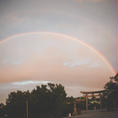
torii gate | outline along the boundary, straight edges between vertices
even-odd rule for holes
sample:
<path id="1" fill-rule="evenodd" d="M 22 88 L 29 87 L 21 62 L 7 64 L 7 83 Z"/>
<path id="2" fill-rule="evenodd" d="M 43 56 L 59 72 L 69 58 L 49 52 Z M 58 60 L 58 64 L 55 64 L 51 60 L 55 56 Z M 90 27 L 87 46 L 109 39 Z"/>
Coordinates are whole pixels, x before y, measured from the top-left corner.
<path id="1" fill-rule="evenodd" d="M 90 91 L 84 92 L 86 91 L 81 91 L 79 92 L 83 94 L 83 97 L 87 98 L 86 99 L 86 111 L 88 111 L 88 97 L 94 97 L 98 96 L 100 99 L 100 109 L 102 107 L 101 104 L 102 106 L 101 102 L 101 98 L 103 93 L 107 91 L 106 90 L 103 90 L 99 91 Z"/>

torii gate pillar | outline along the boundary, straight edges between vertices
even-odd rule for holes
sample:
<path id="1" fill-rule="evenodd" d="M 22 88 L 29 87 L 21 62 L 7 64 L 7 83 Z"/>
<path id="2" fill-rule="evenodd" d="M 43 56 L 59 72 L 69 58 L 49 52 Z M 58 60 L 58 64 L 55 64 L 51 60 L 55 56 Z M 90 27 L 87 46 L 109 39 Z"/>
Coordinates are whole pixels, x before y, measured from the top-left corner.
<path id="1" fill-rule="evenodd" d="M 100 100 L 100 108 L 102 108 L 102 103 L 101 96 L 102 98 L 102 93 L 106 92 L 106 90 L 103 90 L 99 91 L 91 91 L 87 92 L 89 91 L 85 92 L 81 91 L 79 92 L 85 95 L 84 96 L 86 99 L 86 111 L 88 111 L 88 97 L 97 96 L 99 96 Z M 93 95 L 96 94 L 98 95 Z"/>
<path id="2" fill-rule="evenodd" d="M 78 113 L 77 114 L 77 109 L 76 102 L 74 102 L 74 110 L 73 115 L 77 115 Z"/>
<path id="3" fill-rule="evenodd" d="M 85 98 L 86 96 L 86 111 L 88 111 L 88 94 L 86 94 Z"/>

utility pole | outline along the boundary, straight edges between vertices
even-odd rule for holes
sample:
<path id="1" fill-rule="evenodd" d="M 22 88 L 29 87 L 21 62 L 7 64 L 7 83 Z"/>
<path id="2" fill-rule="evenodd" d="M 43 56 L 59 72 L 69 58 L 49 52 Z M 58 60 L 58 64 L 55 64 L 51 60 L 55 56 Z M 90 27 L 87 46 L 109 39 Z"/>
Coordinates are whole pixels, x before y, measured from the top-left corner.
<path id="1" fill-rule="evenodd" d="M 28 118 L 28 100 L 26 100 L 26 118 Z"/>

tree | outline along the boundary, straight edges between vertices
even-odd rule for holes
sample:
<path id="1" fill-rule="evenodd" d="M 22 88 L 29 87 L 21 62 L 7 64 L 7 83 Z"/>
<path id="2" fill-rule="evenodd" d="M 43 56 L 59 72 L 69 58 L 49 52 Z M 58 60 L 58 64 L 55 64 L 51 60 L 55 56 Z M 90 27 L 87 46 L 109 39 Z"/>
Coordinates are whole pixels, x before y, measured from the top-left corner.
<path id="1" fill-rule="evenodd" d="M 53 118 L 59 117 L 63 115 L 64 109 L 66 98 L 66 94 L 64 88 L 61 84 L 57 85 L 59 84 L 54 84 L 50 83 L 47 85 L 37 86 L 36 89 L 34 89 L 31 93 L 31 112 L 29 113 L 33 114 L 33 117 L 35 114 L 35 117 L 47 117 L 47 115 L 52 118 L 55 117 Z"/>
<path id="2" fill-rule="evenodd" d="M 0 103 L 0 118 L 4 118 L 5 112 L 5 105 L 2 103 Z"/>
<path id="3" fill-rule="evenodd" d="M 118 93 L 117 95 L 118 91 L 118 72 L 115 76 L 111 77 L 110 76 L 110 81 L 107 83 L 106 83 L 104 88 L 106 89 L 107 93 L 105 93 L 106 99 L 107 97 L 106 101 L 107 109 L 110 110 L 114 108 L 116 108 L 114 109 L 118 108 L 118 100 L 117 102 L 118 98 Z"/>
<path id="4" fill-rule="evenodd" d="M 28 92 L 30 91 L 25 92 L 19 91 L 15 92 L 11 92 L 8 96 L 8 99 L 6 101 L 6 108 L 8 117 L 13 118 L 17 117 L 18 118 L 22 118 L 20 117 L 24 118 L 26 114 L 25 107 L 26 109 L 26 101 L 30 93 Z"/>
<path id="5" fill-rule="evenodd" d="M 30 92 L 28 91 L 23 92 L 21 91 L 12 92 L 8 95 L 8 99 L 6 101 L 5 109 L 6 113 L 4 114 L 7 114 L 7 118 L 25 118 L 26 116 L 26 101 L 28 101 L 28 103 L 29 109 L 28 107 L 29 114 L 29 118 L 59 118 L 63 116 L 65 112 L 66 100 L 66 93 L 63 86 L 60 84 L 55 84 L 49 83 L 48 85 L 44 85 L 38 86 Z M 1 116 L 0 118 L 2 118 Z"/>

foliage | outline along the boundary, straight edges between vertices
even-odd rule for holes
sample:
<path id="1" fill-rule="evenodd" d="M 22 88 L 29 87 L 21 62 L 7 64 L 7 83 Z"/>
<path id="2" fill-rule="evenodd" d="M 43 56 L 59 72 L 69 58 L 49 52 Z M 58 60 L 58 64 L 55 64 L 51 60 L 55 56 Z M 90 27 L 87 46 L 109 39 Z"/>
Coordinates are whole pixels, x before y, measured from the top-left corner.
<path id="1" fill-rule="evenodd" d="M 21 91 L 12 92 L 8 95 L 8 99 L 6 101 L 6 105 L 4 107 L 4 111 L 6 111 L 1 113 L 3 114 L 0 114 L 1 115 L 0 118 L 6 118 L 4 117 L 11 118 L 26 118 L 26 101 L 28 101 L 28 104 L 29 118 L 61 118 L 64 114 L 68 112 L 68 110 L 66 108 L 66 93 L 63 86 L 60 84 L 55 84 L 49 83 L 48 85 L 44 85 L 38 86 L 30 92 L 28 91 L 23 92 Z M 3 106 L 2 108 L 0 106 L 0 110 L 1 109 L 3 110 Z"/>
<path id="2" fill-rule="evenodd" d="M 4 118 L 3 117 L 5 114 L 5 105 L 2 103 L 0 103 L 0 118 Z"/>
<path id="3" fill-rule="evenodd" d="M 107 83 L 106 83 L 105 87 L 104 87 L 106 91 L 107 91 L 104 95 L 106 99 L 106 101 L 104 98 L 104 100 L 106 104 L 106 106 L 108 110 L 112 110 L 118 108 L 118 93 L 117 95 L 118 91 L 118 72 L 115 76 L 111 77 L 110 76 L 110 81 Z"/>

